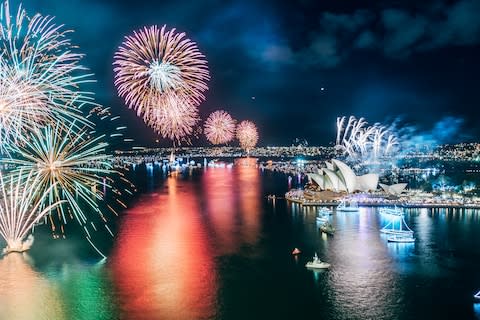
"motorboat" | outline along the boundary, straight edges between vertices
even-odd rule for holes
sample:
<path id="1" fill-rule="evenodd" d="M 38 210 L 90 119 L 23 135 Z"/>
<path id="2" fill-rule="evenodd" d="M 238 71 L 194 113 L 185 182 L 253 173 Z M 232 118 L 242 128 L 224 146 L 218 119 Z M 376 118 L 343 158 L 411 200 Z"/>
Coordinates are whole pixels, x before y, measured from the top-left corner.
<path id="1" fill-rule="evenodd" d="M 405 235 L 407 236 L 399 235 L 394 235 L 387 238 L 388 243 L 389 242 L 396 243 L 414 243 L 415 241 L 415 237 L 414 239 L 413 235 Z"/>
<path id="2" fill-rule="evenodd" d="M 344 200 L 342 200 L 336 209 L 337 211 L 348 212 L 357 212 L 359 209 L 358 204 L 356 201 L 352 201 L 348 202 Z"/>
<path id="3" fill-rule="evenodd" d="M 307 262 L 305 266 L 310 269 L 326 269 L 330 268 L 330 264 L 325 262 L 322 262 L 318 257 L 316 252 L 315 254 L 312 261 Z"/>
<path id="4" fill-rule="evenodd" d="M 325 233 L 330 235 L 334 235 L 334 234 L 336 230 L 331 224 L 327 222 L 328 223 L 324 223 L 321 227 L 320 225 L 320 230 Z"/>
<path id="5" fill-rule="evenodd" d="M 380 208 L 379 210 L 380 214 L 388 215 L 393 216 L 403 216 L 403 214 L 404 214 L 402 209 L 395 206 L 394 208 Z"/>

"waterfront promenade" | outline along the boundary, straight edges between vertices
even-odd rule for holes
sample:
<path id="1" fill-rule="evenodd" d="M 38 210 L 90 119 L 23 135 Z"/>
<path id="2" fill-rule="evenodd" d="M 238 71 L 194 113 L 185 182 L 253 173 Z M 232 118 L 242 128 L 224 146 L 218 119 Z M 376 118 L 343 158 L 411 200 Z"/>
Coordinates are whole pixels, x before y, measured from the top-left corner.
<path id="1" fill-rule="evenodd" d="M 456 201 L 437 199 L 431 199 L 419 201 L 420 200 L 405 199 L 409 197 L 402 197 L 398 199 L 389 199 L 376 196 L 374 197 L 370 194 L 362 194 L 362 193 L 350 195 L 345 195 L 341 200 L 314 200 L 305 198 L 303 194 L 303 190 L 297 189 L 289 190 L 285 195 L 285 200 L 292 202 L 297 203 L 303 206 L 318 206 L 335 207 L 339 205 L 342 200 L 351 201 L 356 201 L 359 206 L 370 207 L 394 207 L 394 206 L 406 208 L 435 208 L 470 209 L 480 209 L 480 202 L 468 202 L 468 203 Z"/>

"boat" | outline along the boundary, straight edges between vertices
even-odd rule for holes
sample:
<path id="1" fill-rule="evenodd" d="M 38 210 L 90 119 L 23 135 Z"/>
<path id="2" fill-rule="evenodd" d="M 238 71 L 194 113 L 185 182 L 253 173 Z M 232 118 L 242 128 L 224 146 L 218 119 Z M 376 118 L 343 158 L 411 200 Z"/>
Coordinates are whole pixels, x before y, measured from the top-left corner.
<path id="1" fill-rule="evenodd" d="M 307 262 L 305 266 L 310 269 L 326 269 L 330 268 L 330 264 L 325 262 L 322 262 L 318 257 L 316 252 L 315 254 L 312 261 Z"/>
<path id="2" fill-rule="evenodd" d="M 331 212 L 333 211 L 325 207 L 323 208 L 321 208 L 318 213 L 319 215 L 323 215 L 326 216 L 334 214 Z"/>
<path id="3" fill-rule="evenodd" d="M 334 235 L 334 234 L 336 230 L 331 224 L 327 222 L 328 223 L 324 223 L 320 228 L 321 231 L 330 235 Z"/>
<path id="4" fill-rule="evenodd" d="M 294 248 L 293 252 L 292 250 L 292 255 L 296 255 L 301 254 L 301 250 L 297 248 Z"/>
<path id="5" fill-rule="evenodd" d="M 388 243 L 389 242 L 398 243 L 413 243 L 415 242 L 415 238 L 411 235 L 399 236 L 401 235 L 394 235 L 387 238 Z"/>
<path id="6" fill-rule="evenodd" d="M 318 216 L 316 217 L 316 221 L 319 223 L 327 223 L 328 221 L 328 217 L 323 215 L 322 216 Z"/>
<path id="7" fill-rule="evenodd" d="M 348 212 L 356 212 L 359 210 L 358 203 L 355 201 L 351 201 L 347 203 L 345 200 L 342 200 L 336 209 L 337 211 Z"/>
<path id="8" fill-rule="evenodd" d="M 393 208 L 380 208 L 379 210 L 380 214 L 388 215 L 393 216 L 403 216 L 403 210 L 401 209 L 396 206 Z"/>
<path id="9" fill-rule="evenodd" d="M 480 302 L 480 291 L 476 293 L 473 297 L 475 302 Z"/>
<path id="10" fill-rule="evenodd" d="M 413 237 L 413 233 L 414 233 L 407 225 L 403 216 L 398 216 L 387 224 L 386 226 L 381 229 L 380 228 L 380 232 L 386 234 L 404 236 L 408 236 Z"/>

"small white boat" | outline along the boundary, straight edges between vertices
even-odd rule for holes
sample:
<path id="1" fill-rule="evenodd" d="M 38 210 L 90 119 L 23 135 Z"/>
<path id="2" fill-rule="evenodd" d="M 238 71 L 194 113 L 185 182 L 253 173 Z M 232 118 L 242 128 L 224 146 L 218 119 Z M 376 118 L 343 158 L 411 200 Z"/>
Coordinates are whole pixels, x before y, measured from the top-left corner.
<path id="1" fill-rule="evenodd" d="M 342 200 L 340 204 L 338 205 L 336 209 L 337 211 L 348 212 L 356 212 L 359 210 L 358 203 L 355 201 L 351 201 L 347 203 L 345 200 Z"/>
<path id="2" fill-rule="evenodd" d="M 321 208 L 318 213 L 320 215 L 328 216 L 334 214 L 331 212 L 333 211 L 325 207 L 323 208 Z"/>
<path id="3" fill-rule="evenodd" d="M 387 238 L 388 243 L 389 242 L 398 243 L 414 243 L 415 241 L 415 237 L 414 239 L 413 235 L 404 236 L 398 235 L 394 235 L 392 236 Z"/>
<path id="4" fill-rule="evenodd" d="M 380 214 L 388 215 L 393 216 L 403 216 L 403 211 L 402 209 L 395 206 L 394 208 L 380 208 L 379 210 Z"/>
<path id="5" fill-rule="evenodd" d="M 473 297 L 475 302 L 480 302 L 480 291 L 476 293 Z"/>
<path id="6" fill-rule="evenodd" d="M 313 258 L 313 259 L 313 260 L 306 263 L 306 267 L 310 269 L 326 269 L 330 268 L 330 264 L 325 262 L 322 262 L 318 257 L 316 252 Z"/>
<path id="7" fill-rule="evenodd" d="M 320 223 L 327 223 L 329 221 L 328 218 L 329 217 L 323 216 L 317 216 L 316 219 L 317 222 Z"/>

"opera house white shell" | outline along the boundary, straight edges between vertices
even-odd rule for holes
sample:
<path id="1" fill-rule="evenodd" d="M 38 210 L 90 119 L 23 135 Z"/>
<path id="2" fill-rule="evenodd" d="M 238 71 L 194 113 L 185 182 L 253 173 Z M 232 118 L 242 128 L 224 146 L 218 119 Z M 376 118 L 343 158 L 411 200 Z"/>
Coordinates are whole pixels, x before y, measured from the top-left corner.
<path id="1" fill-rule="evenodd" d="M 333 159 L 331 162 L 326 162 L 326 168 L 320 169 L 318 170 L 318 174 L 312 173 L 313 174 L 308 174 L 309 178 L 323 190 L 330 190 L 336 192 L 343 192 L 352 193 L 356 191 L 366 192 L 378 189 L 377 188 L 379 178 L 378 174 L 368 174 L 360 176 L 356 176 L 353 170 L 346 164 L 341 161 Z"/>
<path id="2" fill-rule="evenodd" d="M 383 184 L 379 184 L 382 189 L 388 194 L 394 195 L 398 195 L 405 191 L 407 184 L 408 183 L 397 183 L 399 184 L 387 185 Z"/>

